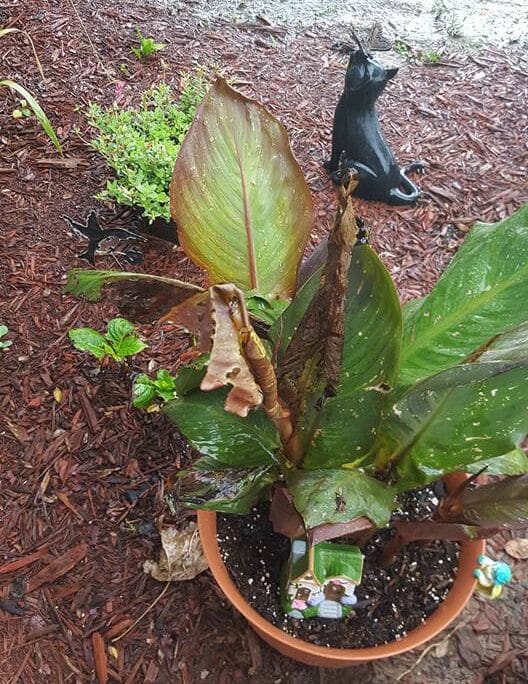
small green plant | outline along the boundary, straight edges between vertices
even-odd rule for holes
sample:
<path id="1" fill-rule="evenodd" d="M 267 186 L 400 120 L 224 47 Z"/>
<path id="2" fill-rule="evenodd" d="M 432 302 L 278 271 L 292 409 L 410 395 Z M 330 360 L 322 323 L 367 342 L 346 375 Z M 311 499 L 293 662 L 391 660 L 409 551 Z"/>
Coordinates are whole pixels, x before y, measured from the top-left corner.
<path id="1" fill-rule="evenodd" d="M 8 348 L 12 345 L 12 341 L 10 340 L 3 340 L 2 338 L 6 336 L 8 332 L 8 327 L 2 324 L 3 325 L 0 325 L 0 350 L 4 350 Z"/>
<path id="2" fill-rule="evenodd" d="M 139 28 L 136 28 L 136 32 L 139 42 L 139 48 L 132 47 L 131 50 L 138 59 L 145 59 L 154 54 L 165 49 L 167 47 L 165 43 L 156 42 L 153 38 L 143 36 Z"/>
<path id="3" fill-rule="evenodd" d="M 13 111 L 14 118 L 19 118 L 29 116 L 31 110 L 41 126 L 50 139 L 59 154 L 63 155 L 62 148 L 52 125 L 44 111 L 32 94 L 23 86 L 16 82 L 10 79 L 2 79 L 0 82 L 0 88 L 5 87 L 21 96 L 24 105 L 20 108 Z M 27 37 L 31 45 L 39 72 L 42 78 L 44 78 L 43 70 L 30 35 L 25 31 L 13 28 L 4 28 L 0 27 L 0 38 L 15 33 L 22 33 Z"/>
<path id="4" fill-rule="evenodd" d="M 408 45 L 402 41 L 398 40 L 394 43 L 393 49 L 404 59 L 408 60 L 411 56 L 411 51 Z"/>
<path id="5" fill-rule="evenodd" d="M 12 111 L 12 117 L 16 119 L 31 116 L 31 111 L 28 106 L 27 101 L 22 98 L 19 102 L 19 106 Z"/>
<path id="6" fill-rule="evenodd" d="M 76 328 L 69 331 L 69 337 L 74 347 L 81 351 L 87 351 L 99 360 L 109 357 L 118 362 L 123 362 L 126 358 L 136 355 L 148 346 L 137 336 L 133 324 L 123 318 L 114 318 L 107 324 L 107 331 L 104 335 L 90 327 Z"/>
<path id="7" fill-rule="evenodd" d="M 115 104 L 106 110 L 96 104 L 91 104 L 88 110 L 88 121 L 98 135 L 89 144 L 104 157 L 114 172 L 115 178 L 107 182 L 106 189 L 98 194 L 96 198 L 106 200 L 111 199 L 121 204 L 139 207 L 145 217 L 152 221 L 159 217 L 170 220 L 169 199 L 168 191 L 175 160 L 184 137 L 192 121 L 198 104 L 207 90 L 207 80 L 200 74 L 184 76 L 179 102 L 174 101 L 169 86 L 163 83 L 144 91 L 138 107 L 122 108 Z"/>
<path id="8" fill-rule="evenodd" d="M 441 60 L 442 56 L 437 50 L 432 50 L 427 52 L 422 52 L 421 57 L 423 64 L 430 65 L 434 65 L 438 64 Z"/>
<path id="9" fill-rule="evenodd" d="M 141 374 L 136 377 L 133 384 L 132 394 L 133 398 L 133 406 L 136 408 L 149 408 L 158 398 L 162 401 L 168 401 L 176 397 L 176 390 L 175 379 L 166 369 L 159 369 L 154 380 L 145 374 Z"/>

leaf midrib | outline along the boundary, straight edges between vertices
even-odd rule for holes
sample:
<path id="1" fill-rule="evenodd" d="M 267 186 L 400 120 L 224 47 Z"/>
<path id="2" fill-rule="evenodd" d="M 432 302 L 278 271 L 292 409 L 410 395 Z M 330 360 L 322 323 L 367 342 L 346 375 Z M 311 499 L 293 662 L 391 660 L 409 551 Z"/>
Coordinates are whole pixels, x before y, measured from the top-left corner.
<path id="1" fill-rule="evenodd" d="M 251 218 L 250 205 L 247 190 L 246 179 L 240 155 L 240 151 L 237 141 L 233 138 L 233 143 L 236 157 L 239 168 L 242 190 L 242 196 L 244 215 L 244 224 L 245 224 L 248 258 L 250 285 L 251 289 L 259 290 L 258 278 L 253 229 Z"/>
<path id="2" fill-rule="evenodd" d="M 453 321 L 465 318 L 489 300 L 496 298 L 498 294 L 510 287 L 528 273 L 528 262 L 524 267 L 520 268 L 512 278 L 503 282 L 492 289 L 488 290 L 482 292 L 480 297 L 472 299 L 470 304 L 465 307 L 459 308 L 451 314 L 445 317 L 441 323 L 432 323 L 428 331 L 420 335 L 420 345 L 413 345 L 407 353 L 402 348 L 402 355 L 400 361 L 400 370 L 404 367 L 405 361 L 419 350 L 426 348 L 426 342 L 432 338 L 439 337 L 453 325 Z"/>

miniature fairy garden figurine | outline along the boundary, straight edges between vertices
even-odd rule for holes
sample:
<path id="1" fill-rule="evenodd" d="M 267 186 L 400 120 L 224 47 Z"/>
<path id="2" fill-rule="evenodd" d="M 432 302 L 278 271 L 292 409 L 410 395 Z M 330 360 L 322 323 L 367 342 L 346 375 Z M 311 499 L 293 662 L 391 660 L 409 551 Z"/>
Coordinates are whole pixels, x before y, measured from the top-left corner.
<path id="1" fill-rule="evenodd" d="M 357 601 L 355 594 L 356 585 L 361 581 L 363 562 L 363 555 L 357 546 L 324 542 L 310 546 L 304 539 L 296 539 L 292 541 L 290 556 L 283 572 L 282 606 L 287 616 L 299 619 L 314 617 L 337 619 L 347 616 Z"/>
<path id="2" fill-rule="evenodd" d="M 484 555 L 479 555 L 477 561 L 479 566 L 473 573 L 477 581 L 477 591 L 482 594 L 492 599 L 500 598 L 504 585 L 508 584 L 512 578 L 512 574 L 510 568 L 506 563 L 494 560 Z"/>

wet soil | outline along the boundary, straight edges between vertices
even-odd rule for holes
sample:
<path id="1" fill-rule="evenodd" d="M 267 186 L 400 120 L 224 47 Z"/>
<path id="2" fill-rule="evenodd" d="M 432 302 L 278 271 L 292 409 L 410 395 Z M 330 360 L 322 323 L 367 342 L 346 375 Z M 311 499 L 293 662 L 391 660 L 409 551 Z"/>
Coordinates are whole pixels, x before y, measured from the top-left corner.
<path id="1" fill-rule="evenodd" d="M 342 620 L 330 620 L 318 618 L 299 620 L 284 616 L 280 606 L 279 593 L 279 579 L 281 570 L 289 555 L 289 540 L 274 532 L 268 518 L 269 506 L 263 503 L 246 516 L 219 516 L 218 539 L 224 562 L 239 589 L 250 605 L 271 623 L 296 637 L 317 645 L 339 648 L 356 648 L 380 645 L 402 637 L 426 620 L 436 609 L 446 596 L 454 581 L 458 559 L 458 543 L 434 541 L 423 544 L 409 544 L 389 568 L 380 566 L 380 550 L 391 536 L 390 529 L 383 530 L 373 536 L 364 549 L 365 558 L 362 581 L 356 590 L 358 602 L 348 617 Z M 395 512 L 394 519 L 421 520 L 430 516 L 438 501 L 432 487 L 402 496 L 400 509 Z"/>

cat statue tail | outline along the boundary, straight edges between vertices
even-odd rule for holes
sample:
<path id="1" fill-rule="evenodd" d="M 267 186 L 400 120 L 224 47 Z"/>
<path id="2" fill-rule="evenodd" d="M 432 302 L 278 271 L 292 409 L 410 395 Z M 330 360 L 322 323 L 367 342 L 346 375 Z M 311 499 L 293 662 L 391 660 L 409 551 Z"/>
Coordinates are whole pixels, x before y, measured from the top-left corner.
<path id="1" fill-rule="evenodd" d="M 390 191 L 390 200 L 391 204 L 411 204 L 417 201 L 422 192 L 405 174 L 416 171 L 423 172 L 425 165 L 420 162 L 414 162 L 400 170 L 401 179 L 401 183 L 403 190 L 399 188 L 392 188 Z"/>

